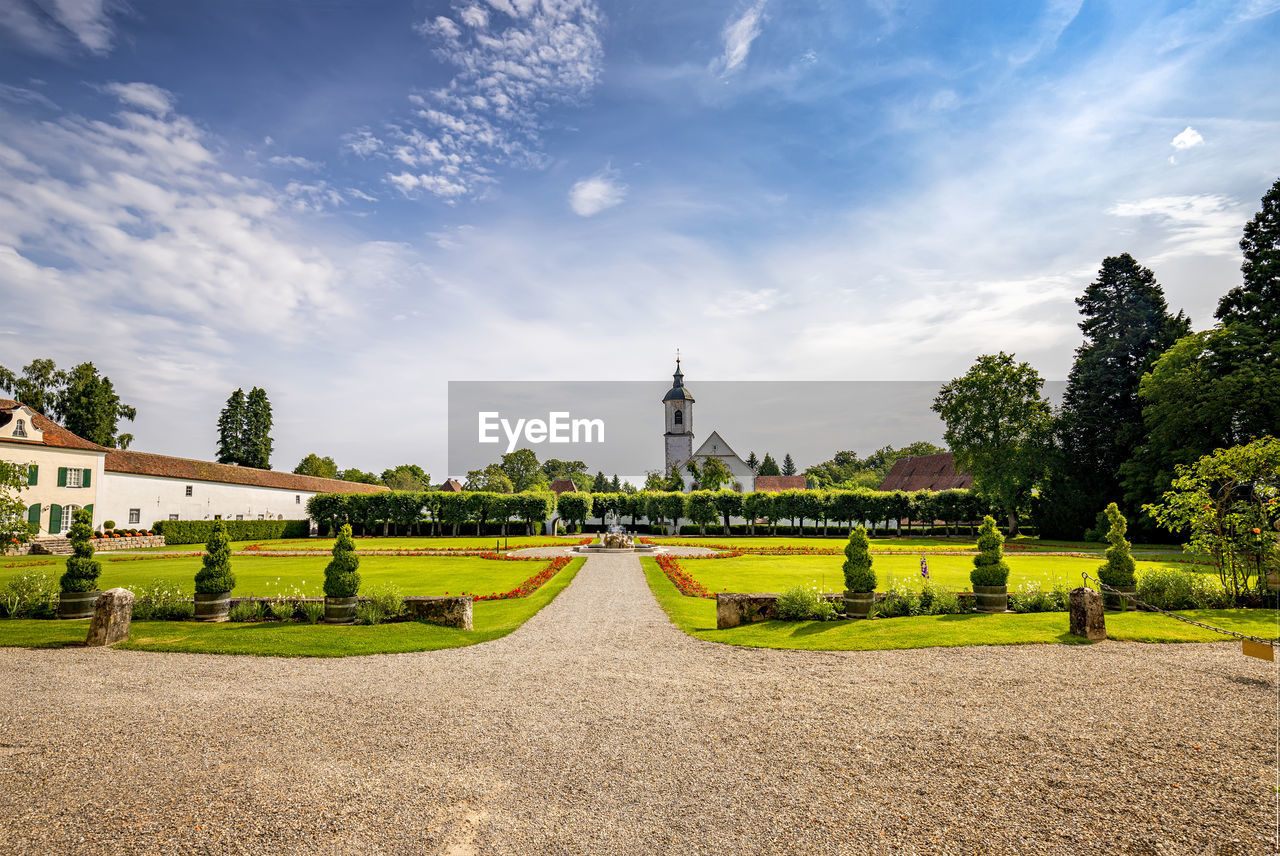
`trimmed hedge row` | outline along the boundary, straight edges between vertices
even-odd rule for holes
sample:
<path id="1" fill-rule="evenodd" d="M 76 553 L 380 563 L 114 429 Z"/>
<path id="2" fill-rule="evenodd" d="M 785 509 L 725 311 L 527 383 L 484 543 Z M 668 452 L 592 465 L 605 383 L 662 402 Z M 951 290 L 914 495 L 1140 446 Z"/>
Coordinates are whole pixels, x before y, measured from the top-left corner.
<path id="1" fill-rule="evenodd" d="M 152 530 L 165 537 L 166 545 L 205 544 L 212 534 L 216 523 L 223 523 L 231 541 L 255 541 L 272 539 L 309 537 L 310 532 L 310 520 L 201 520 L 197 521 L 183 520 L 157 521 Z"/>

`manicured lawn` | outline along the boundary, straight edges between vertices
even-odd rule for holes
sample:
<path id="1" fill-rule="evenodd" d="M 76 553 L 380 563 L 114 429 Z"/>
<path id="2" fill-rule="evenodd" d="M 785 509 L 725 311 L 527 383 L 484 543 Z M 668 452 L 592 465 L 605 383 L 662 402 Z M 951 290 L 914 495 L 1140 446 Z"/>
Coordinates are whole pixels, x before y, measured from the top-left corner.
<path id="1" fill-rule="evenodd" d="M 745 555 L 729 558 L 701 559 L 680 558 L 681 567 L 712 592 L 779 592 L 798 584 L 817 584 L 825 591 L 843 590 L 842 556 L 809 555 L 789 556 L 767 555 Z M 1095 575 L 1101 559 L 1031 555 L 1011 555 L 1006 557 L 1011 570 L 1008 584 L 1011 589 L 1024 582 L 1036 581 L 1047 587 L 1062 582 L 1073 588 L 1082 584 L 1081 571 Z M 921 589 L 920 555 L 882 555 L 873 557 L 873 567 L 878 577 L 878 589 L 883 591 L 896 579 L 913 589 Z M 972 590 L 969 574 L 973 567 L 970 556 L 926 556 L 931 579 L 942 587 L 958 591 Z M 1139 571 L 1160 567 L 1160 563 L 1138 560 Z M 1176 567 L 1213 573 L 1210 569 L 1182 563 Z"/>
<path id="2" fill-rule="evenodd" d="M 543 564 L 537 561 L 506 561 L 467 556 L 413 557 L 381 556 L 362 556 L 359 570 L 365 587 L 382 582 L 393 582 L 407 595 L 482 594 L 509 591 L 541 569 Z M 234 595 L 272 596 L 281 593 L 320 596 L 328 556 L 284 557 L 262 557 L 248 555 L 235 557 L 231 565 L 237 580 Z M 156 579 L 162 579 L 176 583 L 186 592 L 194 591 L 194 577 L 202 565 L 199 557 L 113 561 L 111 554 L 99 554 L 103 570 L 98 582 L 99 588 L 125 587 L 135 589 Z M 32 567 L 0 567 L 0 586 L 13 576 L 40 571 L 56 579 L 62 574 L 65 560 L 58 558 L 57 564 Z"/>
<path id="3" fill-rule="evenodd" d="M 484 601 L 473 604 L 473 632 L 415 622 L 401 622 L 370 626 L 334 626 L 268 622 L 251 624 L 180 622 L 136 622 L 132 626 L 129 640 L 116 647 L 152 651 L 297 657 L 337 657 L 357 655 L 414 652 L 466 646 L 499 638 L 515 630 L 555 598 L 568 585 L 586 560 L 577 558 L 531 596 L 497 601 Z M 0 620 L 0 646 L 33 647 L 63 647 L 82 643 L 88 631 L 88 622 L 17 620 Z M 519 563 L 537 568 L 536 563 Z"/>
<path id="4" fill-rule="evenodd" d="M 650 557 L 641 559 L 649 586 L 675 625 L 685 632 L 699 639 L 749 647 L 816 650 L 875 650 L 1033 643 L 1082 643 L 1067 632 L 1067 613 L 983 615 L 923 616 L 863 621 L 807 622 L 772 621 L 717 631 L 715 600 L 682 596 Z M 1157 614 L 1129 612 L 1106 614 L 1107 632 L 1111 639 L 1141 642 L 1198 642 L 1223 641 L 1228 638 Z M 1267 638 L 1275 638 L 1280 631 L 1275 610 L 1195 610 L 1180 613 L 1217 626 Z"/>

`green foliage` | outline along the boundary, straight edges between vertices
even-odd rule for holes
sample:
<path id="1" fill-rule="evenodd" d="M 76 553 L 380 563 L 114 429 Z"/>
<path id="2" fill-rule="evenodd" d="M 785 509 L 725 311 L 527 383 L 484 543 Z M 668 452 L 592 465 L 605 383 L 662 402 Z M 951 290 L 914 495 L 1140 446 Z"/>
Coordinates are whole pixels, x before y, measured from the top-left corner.
<path id="1" fill-rule="evenodd" d="M 1069 589 L 1065 583 L 1059 583 L 1050 588 L 1046 588 L 1038 581 L 1030 581 L 1021 584 L 1008 593 L 1008 608 L 1013 612 L 1021 614 L 1047 612 L 1066 612 L 1069 604 Z"/>
<path id="2" fill-rule="evenodd" d="M 964 376 L 953 380 L 942 387 L 932 406 L 946 424 L 945 438 L 953 451 L 958 468 L 973 475 L 977 490 L 998 500 L 1009 517 L 1011 535 L 1016 534 L 1019 509 L 1027 502 L 1046 471 L 1053 421 L 1052 408 L 1041 394 L 1042 378 L 1029 363 L 1015 363 L 1012 355 L 1001 353 L 980 357 Z"/>
<path id="3" fill-rule="evenodd" d="M 589 493 L 573 492 L 564 492 L 557 498 L 557 509 L 559 514 L 564 520 L 579 524 L 583 524 L 591 516 L 592 498 Z"/>
<path id="4" fill-rule="evenodd" d="M 788 452 L 784 457 L 780 470 L 780 474 L 784 476 L 792 476 L 797 474 L 797 468 L 791 455 Z"/>
<path id="5" fill-rule="evenodd" d="M 231 568 L 231 552 L 227 526 L 224 521 L 218 520 L 213 522 L 202 560 L 202 567 L 195 577 L 195 592 L 201 594 L 218 594 L 232 591 L 235 586 L 235 578 Z"/>
<path id="6" fill-rule="evenodd" d="M 787 589 L 777 597 L 776 606 L 779 617 L 784 620 L 819 620 L 823 621 L 836 619 L 837 613 L 835 605 L 828 601 L 817 586 L 796 585 Z"/>
<path id="7" fill-rule="evenodd" d="M 348 468 L 339 471 L 337 476 L 339 480 L 355 483 L 376 485 L 381 484 L 380 477 L 372 472 L 359 470 L 358 468 Z"/>
<path id="8" fill-rule="evenodd" d="M 266 607 L 264 603 L 250 599 L 245 599 L 231 606 L 228 615 L 228 621 L 236 623 L 254 622 L 264 620 L 266 616 Z"/>
<path id="9" fill-rule="evenodd" d="M 0 365 L 0 388 L 9 390 L 15 399 L 88 440 L 112 448 L 127 448 L 133 437 L 128 434 L 116 434 L 119 419 L 133 420 L 136 416 L 136 409 L 121 402 L 109 377 L 100 376 L 92 363 L 81 363 L 68 372 L 58 370 L 52 359 L 36 359 L 26 366 L 20 376 Z"/>
<path id="10" fill-rule="evenodd" d="M 220 414 L 217 425 L 219 436 L 217 458 L 218 462 L 269 470 L 273 443 L 270 433 L 273 423 L 271 405 L 264 390 L 254 386 L 246 397 L 242 388 L 235 389 Z"/>
<path id="11" fill-rule="evenodd" d="M 1233 599 L 1223 588 L 1204 575 L 1174 568 L 1155 568 L 1145 572 L 1138 578 L 1136 598 L 1161 609 L 1172 610 L 1223 608 L 1230 606 Z"/>
<path id="12" fill-rule="evenodd" d="M 338 475 L 338 469 L 336 463 L 332 457 L 321 457 L 314 453 L 308 453 L 293 470 L 294 474 L 304 475 L 319 478 L 336 479 Z"/>
<path id="13" fill-rule="evenodd" d="M 499 464 L 494 463 L 481 470 L 468 471 L 464 485 L 467 491 L 495 493 L 514 493 L 514 484 Z"/>
<path id="14" fill-rule="evenodd" d="M 317 624 L 324 616 L 324 606 L 322 602 L 314 601 L 304 601 L 299 604 L 299 610 L 302 614 L 304 620 L 309 624 Z"/>
<path id="15" fill-rule="evenodd" d="M 375 585 L 367 593 L 370 602 L 384 618 L 397 618 L 404 614 L 406 610 L 403 592 L 395 583 L 387 581 Z"/>
<path id="16" fill-rule="evenodd" d="M 57 421 L 59 417 L 58 404 L 61 391 L 65 385 L 67 377 L 66 372 L 59 371 L 52 359 L 37 359 L 25 366 L 21 376 L 0 365 L 0 388 L 8 391 L 12 398 L 22 403 L 41 414 Z"/>
<path id="17" fill-rule="evenodd" d="M 74 555 L 67 559 L 65 571 L 60 580 L 61 591 L 69 593 L 94 591 L 101 570 L 101 563 L 93 559 L 94 549 L 92 542 L 92 513 L 86 509 L 80 509 L 75 512 L 72 525 L 68 534 L 72 544 Z"/>
<path id="18" fill-rule="evenodd" d="M 384 470 L 380 477 L 382 483 L 393 491 L 426 491 L 432 489 L 430 474 L 425 472 L 421 467 L 415 464 L 407 464 Z"/>
<path id="19" fill-rule="evenodd" d="M 51 576 L 43 573 L 21 574 L 8 580 L 0 594 L 0 605 L 8 618 L 53 618 L 57 612 L 59 588 Z"/>
<path id="20" fill-rule="evenodd" d="M 359 559 L 354 550 L 351 526 L 345 523 L 341 529 L 332 550 L 332 559 L 325 568 L 324 594 L 328 597 L 339 598 L 356 597 L 360 584 L 360 577 L 358 573 Z"/>
<path id="21" fill-rule="evenodd" d="M 877 583 L 876 575 L 872 567 L 873 561 L 869 551 L 870 547 L 865 528 L 859 526 L 851 530 L 844 552 L 846 558 L 842 566 L 846 590 L 856 592 L 869 592 L 875 590 Z"/>
<path id="22" fill-rule="evenodd" d="M 295 606 L 292 601 L 284 599 L 277 599 L 267 603 L 267 610 L 273 620 L 280 621 L 291 621 L 295 613 Z"/>
<path id="23" fill-rule="evenodd" d="M 733 481 L 733 476 L 725 464 L 718 458 L 711 457 L 705 460 L 700 468 L 695 461 L 689 461 L 686 466 L 687 472 L 694 478 L 694 490 L 716 491 Z"/>
<path id="24" fill-rule="evenodd" d="M 1130 542 L 1126 539 L 1127 521 L 1114 501 L 1106 507 L 1105 512 L 1109 525 L 1107 540 L 1110 545 L 1105 552 L 1106 562 L 1099 569 L 1099 580 L 1108 586 L 1117 587 L 1131 586 L 1135 584 L 1135 563 L 1130 552 Z"/>
<path id="25" fill-rule="evenodd" d="M 777 463 L 770 454 L 766 452 L 764 458 L 760 463 L 757 472 L 757 476 L 777 476 L 782 474 Z"/>
<path id="26" fill-rule="evenodd" d="M 1225 324 L 1240 324 L 1255 328 L 1273 341 L 1280 335 L 1280 180 L 1277 180 L 1263 197 L 1260 210 L 1244 228 L 1240 245 L 1244 259 L 1242 266 L 1243 284 L 1232 289 L 1222 298 L 1214 316 Z"/>
<path id="27" fill-rule="evenodd" d="M 809 483 L 818 487 L 850 489 L 861 487 L 877 489 L 896 461 L 903 458 L 942 453 L 945 449 L 928 442 L 913 442 L 899 450 L 888 444 L 862 459 L 853 451 L 839 451 L 829 460 L 805 469 L 804 474 Z"/>
<path id="28" fill-rule="evenodd" d="M 149 584 L 132 588 L 135 597 L 132 616 L 135 621 L 158 620 L 187 620 L 194 616 L 194 605 L 190 596 L 182 591 L 179 584 L 163 579 L 153 579 Z"/>
<path id="29" fill-rule="evenodd" d="M 20 494 L 27 486 L 27 465 L 0 460 L 0 554 L 6 552 L 9 548 L 26 542 L 34 533 L 28 521 L 27 504 Z"/>
<path id="30" fill-rule="evenodd" d="M 974 568 L 970 573 L 971 583 L 976 586 L 998 586 L 1007 585 L 1009 569 L 1003 555 L 1004 536 L 998 531 L 994 518 L 988 515 L 983 518 L 977 541 L 978 555 L 973 558 Z"/>
<path id="31" fill-rule="evenodd" d="M 218 437 L 218 446 L 216 459 L 219 463 L 240 464 L 247 459 L 244 431 L 247 409 L 245 394 L 242 388 L 237 388 L 229 397 L 221 412 L 217 423 Z"/>
<path id="32" fill-rule="evenodd" d="M 221 523 L 231 541 L 256 541 L 307 537 L 310 532 L 310 520 L 299 520 L 187 521 L 158 521 L 153 524 L 152 530 L 164 536 L 166 545 L 172 546 L 203 543 L 209 540 L 215 528 Z"/>
<path id="33" fill-rule="evenodd" d="M 688 494 L 686 501 L 686 516 L 700 528 L 700 534 L 705 534 L 706 525 L 715 521 L 718 513 L 715 501 L 715 493 L 709 490 L 696 490 Z"/>
<path id="34" fill-rule="evenodd" d="M 1280 469 L 1280 439 L 1269 437 L 1244 445 L 1219 450 L 1198 460 L 1194 465 L 1179 468 L 1177 477 L 1159 504 L 1144 507 L 1163 526 L 1172 531 L 1186 531 L 1191 536 L 1186 550 L 1212 556 L 1224 589 L 1234 597 L 1248 594 L 1252 586 L 1260 593 L 1264 592 L 1267 573 L 1280 572 Z"/>

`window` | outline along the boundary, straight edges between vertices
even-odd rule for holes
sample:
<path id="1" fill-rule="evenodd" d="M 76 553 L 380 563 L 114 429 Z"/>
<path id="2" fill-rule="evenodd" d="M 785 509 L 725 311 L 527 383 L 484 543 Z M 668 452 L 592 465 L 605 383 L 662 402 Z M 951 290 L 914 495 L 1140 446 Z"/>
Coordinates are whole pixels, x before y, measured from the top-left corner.
<path id="1" fill-rule="evenodd" d="M 186 485 L 185 490 L 185 496 L 189 497 L 193 496 L 193 485 Z"/>
<path id="2" fill-rule="evenodd" d="M 169 514 L 167 518 L 171 521 L 176 521 L 180 518 L 178 514 Z"/>
<path id="3" fill-rule="evenodd" d="M 295 504 L 300 504 L 301 500 L 300 495 L 295 495 Z"/>
<path id="4" fill-rule="evenodd" d="M 262 514 L 258 514 L 257 517 L 257 519 L 262 520 L 264 519 L 264 515 Z"/>
<path id="5" fill-rule="evenodd" d="M 12 436 L 16 438 L 27 438 L 27 433 L 25 427 L 25 419 L 18 419 L 16 421 Z"/>
<path id="6" fill-rule="evenodd" d="M 683 414 L 681 410 L 678 409 L 674 411 L 674 415 L 673 422 L 678 425 L 682 424 L 683 420 Z"/>
<path id="7" fill-rule="evenodd" d="M 213 515 L 214 520 L 220 520 L 222 519 L 222 515 L 218 514 Z"/>
<path id="8" fill-rule="evenodd" d="M 236 515 L 235 518 L 236 520 L 240 521 L 244 519 L 244 515 Z"/>
<path id="9" fill-rule="evenodd" d="M 78 488 L 82 487 L 82 483 L 83 470 L 76 468 L 68 468 L 66 474 L 66 487 L 71 488 Z"/>
<path id="10" fill-rule="evenodd" d="M 140 509 L 136 508 L 131 508 L 129 511 L 129 524 L 140 524 Z"/>
<path id="11" fill-rule="evenodd" d="M 60 531 L 58 534 L 64 535 L 68 533 L 74 521 L 73 519 L 76 511 L 80 510 L 78 506 L 69 505 L 62 508 L 62 517 Z"/>

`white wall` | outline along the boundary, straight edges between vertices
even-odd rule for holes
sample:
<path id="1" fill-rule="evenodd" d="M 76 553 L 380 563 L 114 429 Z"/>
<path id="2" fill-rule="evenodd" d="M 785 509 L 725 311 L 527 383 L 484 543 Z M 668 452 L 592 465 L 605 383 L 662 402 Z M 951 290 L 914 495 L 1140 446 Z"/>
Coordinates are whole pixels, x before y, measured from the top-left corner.
<path id="1" fill-rule="evenodd" d="M 0 444 L 0 459 L 22 464 L 34 464 L 38 466 L 36 486 L 23 486 L 18 495 L 25 506 L 41 504 L 40 528 L 36 536 L 49 536 L 51 505 L 56 504 L 65 507 L 93 507 L 93 521 L 95 528 L 103 519 L 98 502 L 102 483 L 104 452 L 5 442 Z M 86 488 L 57 487 L 57 474 L 60 467 L 91 470 L 90 486 Z M 62 532 L 70 528 L 70 515 L 63 513 Z"/>
<path id="2" fill-rule="evenodd" d="M 316 492 L 249 486 L 106 471 L 101 478 L 95 515 L 97 521 L 113 520 L 118 527 L 136 526 L 149 529 L 155 521 L 168 520 L 174 515 L 183 520 L 213 520 L 216 514 L 227 520 L 244 519 L 303 519 L 307 517 L 306 503 Z M 130 523 L 130 508 L 141 512 L 138 523 Z M 192 496 L 186 496 L 187 485 L 192 487 Z"/>

